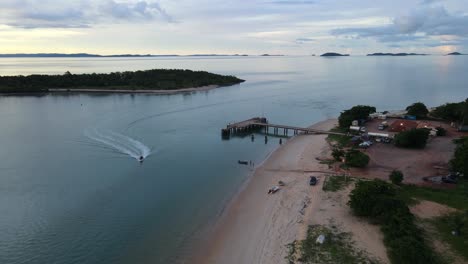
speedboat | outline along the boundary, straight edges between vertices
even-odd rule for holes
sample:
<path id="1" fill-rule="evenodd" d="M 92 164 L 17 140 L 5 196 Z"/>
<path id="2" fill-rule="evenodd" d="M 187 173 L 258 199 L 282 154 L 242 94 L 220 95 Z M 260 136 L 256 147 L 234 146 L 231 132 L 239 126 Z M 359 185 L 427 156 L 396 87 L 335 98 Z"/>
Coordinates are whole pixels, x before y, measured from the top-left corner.
<path id="1" fill-rule="evenodd" d="M 141 156 L 139 158 L 139 162 L 143 162 L 144 158 L 145 157 Z"/>

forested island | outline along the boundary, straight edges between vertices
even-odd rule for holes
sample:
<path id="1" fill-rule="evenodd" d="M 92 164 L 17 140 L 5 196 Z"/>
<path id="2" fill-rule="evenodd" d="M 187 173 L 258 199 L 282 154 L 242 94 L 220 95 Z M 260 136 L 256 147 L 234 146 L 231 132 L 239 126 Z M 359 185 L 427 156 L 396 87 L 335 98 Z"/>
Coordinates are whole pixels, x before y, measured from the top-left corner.
<path id="1" fill-rule="evenodd" d="M 340 56 L 349 56 L 349 54 L 343 54 L 332 52 L 327 52 L 329 53 L 325 53 L 319 56 L 323 57 L 327 57 Z"/>
<path id="2" fill-rule="evenodd" d="M 466 55 L 458 52 L 457 52 L 453 52 L 446 55 Z"/>
<path id="3" fill-rule="evenodd" d="M 139 90 L 150 91 L 155 90 L 174 91 L 182 89 L 206 87 L 207 86 L 228 86 L 240 83 L 245 81 L 234 76 L 228 76 L 215 74 L 204 71 L 198 71 L 171 69 L 152 69 L 154 70 L 117 72 L 110 73 L 74 74 L 67 72 L 62 75 L 40 75 L 18 76 L 0 76 L 0 93 L 16 93 L 47 92 L 60 90 L 71 91 L 78 91 L 82 90 L 93 91 L 126 91 L 130 92 Z"/>

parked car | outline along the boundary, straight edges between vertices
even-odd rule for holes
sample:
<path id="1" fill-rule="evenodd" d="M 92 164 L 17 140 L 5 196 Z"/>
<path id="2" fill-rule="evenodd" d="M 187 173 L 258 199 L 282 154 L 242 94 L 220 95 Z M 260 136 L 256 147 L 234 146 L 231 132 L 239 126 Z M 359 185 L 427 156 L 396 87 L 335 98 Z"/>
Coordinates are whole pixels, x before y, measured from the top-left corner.
<path id="1" fill-rule="evenodd" d="M 309 185 L 313 186 L 317 184 L 317 178 L 314 176 L 310 176 Z"/>
<path id="2" fill-rule="evenodd" d="M 445 183 L 456 184 L 457 182 L 458 181 L 454 178 L 449 176 L 448 177 L 444 176 L 445 177 L 441 177 L 443 178 L 441 179 L 443 183 Z"/>

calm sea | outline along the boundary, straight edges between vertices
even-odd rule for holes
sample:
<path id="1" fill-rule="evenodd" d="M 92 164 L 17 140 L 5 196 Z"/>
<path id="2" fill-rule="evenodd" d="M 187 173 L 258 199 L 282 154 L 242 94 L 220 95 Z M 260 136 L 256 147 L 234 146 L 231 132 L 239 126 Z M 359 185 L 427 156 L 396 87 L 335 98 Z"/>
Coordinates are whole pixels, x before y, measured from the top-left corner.
<path id="1" fill-rule="evenodd" d="M 236 164 L 238 159 L 252 160 L 258 164 L 278 145 L 277 139 L 271 139 L 266 145 L 259 134 L 253 143 L 249 137 L 222 141 L 220 131 L 227 123 L 265 114 L 271 122 L 303 126 L 338 115 L 340 111 L 356 104 L 369 104 L 381 109 L 401 109 L 414 102 L 421 101 L 431 106 L 453 101 L 460 101 L 468 97 L 468 56 L 426 56 L 422 57 L 354 57 L 332 58 L 308 57 L 239 57 L 54 59 L 0 59 L 0 75 L 9 75 L 41 73 L 47 74 L 103 72 L 160 68 L 180 68 L 234 75 L 247 80 L 244 84 L 203 92 L 165 96 L 120 94 L 116 95 L 80 95 L 0 96 L 0 263 L 172 263 L 189 254 L 191 245 L 216 218 L 249 175 L 249 167 Z M 141 155 L 147 157 L 141 165 L 136 159 Z"/>

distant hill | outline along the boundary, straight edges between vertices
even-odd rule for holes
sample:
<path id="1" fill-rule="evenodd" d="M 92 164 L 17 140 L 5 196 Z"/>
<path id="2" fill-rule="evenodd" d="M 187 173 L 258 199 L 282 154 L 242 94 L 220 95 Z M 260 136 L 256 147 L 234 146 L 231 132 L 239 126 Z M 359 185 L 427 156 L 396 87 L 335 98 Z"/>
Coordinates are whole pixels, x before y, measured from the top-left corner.
<path id="1" fill-rule="evenodd" d="M 446 55 L 466 55 L 458 52 L 457 52 L 453 52 Z"/>
<path id="2" fill-rule="evenodd" d="M 319 56 L 323 57 L 327 57 L 340 56 L 349 56 L 349 54 L 343 54 L 332 52 L 327 52 L 329 53 L 325 53 Z"/>
<path id="3" fill-rule="evenodd" d="M 260 56 L 283 56 L 285 55 L 277 54 L 263 54 Z"/>
<path id="4" fill-rule="evenodd" d="M 102 55 L 83 53 L 66 54 L 58 53 L 40 53 L 28 54 L 22 53 L 18 53 L 16 54 L 0 54 L 0 58 L 45 58 L 52 57 L 50 58 L 67 57 L 74 57 L 72 58 L 81 57 L 92 57 L 90 58 L 99 57 L 142 57 L 163 56 L 178 56 L 176 55 L 153 55 L 149 54 L 141 55 L 128 54 L 110 55 Z"/>
<path id="5" fill-rule="evenodd" d="M 410 53 L 373 53 L 371 54 L 367 54 L 367 56 L 426 56 L 427 54 Z"/>
<path id="6" fill-rule="evenodd" d="M 107 55 L 103 55 L 83 53 L 66 54 L 60 53 L 34 53 L 30 54 L 20 53 L 15 54 L 0 54 L 0 58 L 101 58 L 124 57 L 176 57 L 180 56 L 197 57 L 203 57 L 226 56 L 249 56 L 245 54 L 232 54 L 234 55 L 226 54 L 204 54 L 182 55 L 171 54 L 165 55 L 139 54 L 127 54 Z"/>

